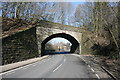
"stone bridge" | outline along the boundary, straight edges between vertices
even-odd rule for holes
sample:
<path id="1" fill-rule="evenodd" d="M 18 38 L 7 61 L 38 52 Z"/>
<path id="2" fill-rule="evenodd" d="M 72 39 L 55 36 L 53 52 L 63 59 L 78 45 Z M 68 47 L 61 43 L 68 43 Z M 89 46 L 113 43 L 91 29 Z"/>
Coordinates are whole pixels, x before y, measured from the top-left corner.
<path id="1" fill-rule="evenodd" d="M 41 56 L 45 54 L 43 54 L 45 51 L 45 44 L 50 40 L 54 38 L 59 37 L 64 38 L 71 42 L 72 45 L 71 46 L 70 53 L 74 53 L 75 52 L 79 54 L 81 54 L 81 41 L 82 33 L 79 32 L 79 28 L 77 28 L 70 26 L 60 24 L 47 22 L 43 21 L 39 23 L 36 25 L 36 32 L 37 36 L 38 48 L 40 54 L 41 52 Z"/>
<path id="2" fill-rule="evenodd" d="M 3 60 L 2 64 L 7 64 L 21 61 L 45 55 L 45 44 L 50 40 L 54 38 L 59 37 L 67 39 L 72 44 L 71 46 L 70 53 L 74 53 L 74 52 L 78 54 L 86 54 L 91 52 L 91 46 L 92 46 L 90 41 L 85 35 L 86 32 L 88 32 L 88 31 L 84 29 L 77 27 L 70 26 L 57 23 L 50 22 L 46 21 L 38 21 L 38 22 L 30 24 L 31 25 L 25 25 L 28 27 L 22 27 L 16 30 L 8 31 L 7 32 L 9 33 L 3 32 L 3 35 L 1 39 L 2 39 L 2 48 L 3 56 L 2 54 Z M 18 23 L 17 25 L 19 25 Z"/>

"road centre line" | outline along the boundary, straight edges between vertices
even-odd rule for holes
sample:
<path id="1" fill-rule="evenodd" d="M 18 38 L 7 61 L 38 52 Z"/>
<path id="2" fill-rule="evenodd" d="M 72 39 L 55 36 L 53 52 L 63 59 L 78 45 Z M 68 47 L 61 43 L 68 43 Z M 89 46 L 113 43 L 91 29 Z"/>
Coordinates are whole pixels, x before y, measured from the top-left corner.
<path id="1" fill-rule="evenodd" d="M 62 65 L 62 62 L 58 67 L 53 70 L 53 72 L 54 72 L 59 69 Z M 63 54 L 64 59 L 64 63 L 65 61 L 65 56 Z M 59 56 L 61 56 L 60 54 Z"/>
<path id="2" fill-rule="evenodd" d="M 96 75 L 99 80 L 101 78 L 97 75 L 99 74 L 94 74 Z"/>
<path id="3" fill-rule="evenodd" d="M 65 55 L 64 57 L 64 63 L 66 60 Z"/>
<path id="4" fill-rule="evenodd" d="M 93 68 L 90 69 L 94 72 L 95 72 L 93 69 Z"/>
<path id="5" fill-rule="evenodd" d="M 64 63 L 66 60 L 67 59 L 64 59 Z"/>
<path id="6" fill-rule="evenodd" d="M 57 68 L 52 71 L 54 72 L 59 69 L 62 65 L 61 63 Z"/>
<path id="7" fill-rule="evenodd" d="M 87 66 L 90 67 L 90 65 Z"/>

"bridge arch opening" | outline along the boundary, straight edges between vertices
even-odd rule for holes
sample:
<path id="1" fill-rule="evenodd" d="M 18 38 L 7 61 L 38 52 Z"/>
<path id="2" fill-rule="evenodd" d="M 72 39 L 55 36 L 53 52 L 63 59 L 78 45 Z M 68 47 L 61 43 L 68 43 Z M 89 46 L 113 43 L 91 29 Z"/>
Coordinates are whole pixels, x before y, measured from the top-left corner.
<path id="1" fill-rule="evenodd" d="M 48 41 L 45 45 L 45 53 L 52 54 L 63 54 L 71 52 L 70 51 L 71 45 L 72 45 L 67 39 L 59 37 L 55 37 L 57 38 L 54 38 Z"/>
<path id="2" fill-rule="evenodd" d="M 41 56 L 42 56 L 46 55 L 45 50 L 45 46 L 47 42 L 54 38 L 60 37 L 63 38 L 67 39 L 72 45 L 71 46 L 69 54 L 70 53 L 79 53 L 79 45 L 80 45 L 78 41 L 72 36 L 68 34 L 64 33 L 56 33 L 58 34 L 54 34 L 46 38 L 41 44 Z"/>

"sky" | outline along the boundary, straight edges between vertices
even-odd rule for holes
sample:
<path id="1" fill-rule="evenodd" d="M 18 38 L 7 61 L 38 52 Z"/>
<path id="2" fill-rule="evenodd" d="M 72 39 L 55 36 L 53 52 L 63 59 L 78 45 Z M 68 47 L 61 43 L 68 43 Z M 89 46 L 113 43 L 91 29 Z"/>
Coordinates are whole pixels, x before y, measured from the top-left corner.
<path id="1" fill-rule="evenodd" d="M 55 43 L 59 42 L 70 43 L 67 39 L 61 38 L 53 38 L 53 39 L 48 42 L 50 42 L 54 44 Z M 84 4 L 84 2 L 73 2 L 73 7 L 74 5 L 76 9 L 77 5 L 82 4 Z"/>
<path id="2" fill-rule="evenodd" d="M 48 42 L 54 43 L 61 42 L 67 43 L 71 43 L 66 39 L 62 38 L 53 38 L 53 39 Z M 76 9 L 77 5 L 85 3 L 83 2 L 72 2 L 73 5 Z M 0 16 L 2 16 L 2 10 L 0 10 Z"/>
<path id="3" fill-rule="evenodd" d="M 54 43 L 61 42 L 67 43 L 71 43 L 66 39 L 62 38 L 53 38 L 53 39 L 48 42 Z M 77 5 L 82 4 L 84 4 L 84 2 L 72 2 L 73 5 L 76 9 Z M 0 16 L 2 16 L 2 10 L 0 10 Z"/>
<path id="4" fill-rule="evenodd" d="M 53 43 L 60 42 L 68 43 L 69 41 L 63 38 L 55 38 L 49 41 Z M 72 3 L 75 8 L 80 4 L 84 4 L 86 2 L 72 2 Z M 0 9 L 0 16 L 2 16 L 2 11 Z"/>
<path id="5" fill-rule="evenodd" d="M 61 42 L 66 43 L 70 43 L 67 39 L 61 38 L 53 38 L 53 39 L 48 42 L 50 42 L 54 44 L 54 43 Z M 82 4 L 84 4 L 84 2 L 83 2 L 74 2 L 72 3 L 74 7 L 75 6 L 76 9 L 77 5 Z"/>
<path id="6" fill-rule="evenodd" d="M 54 38 L 47 42 L 53 43 L 52 44 L 60 42 L 66 43 L 70 43 L 67 39 L 58 37 L 59 38 Z"/>

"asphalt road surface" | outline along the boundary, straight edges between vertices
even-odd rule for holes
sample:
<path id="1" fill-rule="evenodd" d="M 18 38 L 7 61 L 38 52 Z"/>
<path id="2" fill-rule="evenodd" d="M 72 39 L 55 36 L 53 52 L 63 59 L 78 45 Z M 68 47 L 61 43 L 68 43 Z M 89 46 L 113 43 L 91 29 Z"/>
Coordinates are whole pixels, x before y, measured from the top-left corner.
<path id="1" fill-rule="evenodd" d="M 41 61 L 36 62 L 32 64 L 30 64 L 26 66 L 21 67 L 11 71 L 7 72 L 1 76 L 4 78 L 99 78 L 99 75 L 95 74 L 87 64 L 79 57 L 74 55 L 68 54 L 58 54 L 56 55 L 51 55 L 46 59 L 44 59 Z"/>

